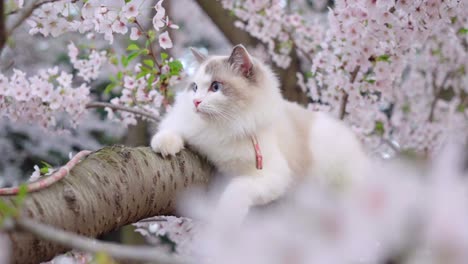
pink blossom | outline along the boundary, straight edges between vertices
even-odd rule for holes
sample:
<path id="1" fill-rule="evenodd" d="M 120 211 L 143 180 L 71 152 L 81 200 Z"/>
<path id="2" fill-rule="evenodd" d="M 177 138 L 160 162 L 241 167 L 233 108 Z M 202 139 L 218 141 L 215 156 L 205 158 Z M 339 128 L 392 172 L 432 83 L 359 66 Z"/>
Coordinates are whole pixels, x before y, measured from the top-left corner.
<path id="1" fill-rule="evenodd" d="M 172 48 L 173 44 L 168 32 L 166 31 L 159 35 L 159 46 L 160 44 L 161 48 L 166 49 Z"/>
<path id="2" fill-rule="evenodd" d="M 166 23 L 165 22 L 164 20 L 165 16 L 165 9 L 166 8 L 162 7 L 163 0 L 159 0 L 155 6 L 156 12 L 155 16 L 153 18 L 153 26 L 155 29 L 159 31 L 162 27 L 164 27 Z"/>
<path id="3" fill-rule="evenodd" d="M 125 4 L 125 5 L 122 9 L 122 15 L 126 18 L 128 19 L 133 18 L 138 16 L 139 12 L 139 7 L 141 3 L 141 0 L 133 0 L 129 2 Z"/>
<path id="4" fill-rule="evenodd" d="M 126 34 L 128 30 L 126 23 L 125 23 L 121 20 L 115 20 L 113 24 L 112 25 L 112 30 L 117 33 L 124 34 Z"/>
<path id="5" fill-rule="evenodd" d="M 141 38 L 142 33 L 138 28 L 135 27 L 131 28 L 131 32 L 130 37 L 131 40 L 138 40 L 140 36 Z"/>

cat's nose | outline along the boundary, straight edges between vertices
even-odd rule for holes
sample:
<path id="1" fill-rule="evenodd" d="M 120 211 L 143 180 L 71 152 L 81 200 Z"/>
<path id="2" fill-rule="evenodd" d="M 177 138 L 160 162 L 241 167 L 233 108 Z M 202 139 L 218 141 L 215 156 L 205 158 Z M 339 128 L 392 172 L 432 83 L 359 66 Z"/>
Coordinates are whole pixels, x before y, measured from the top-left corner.
<path id="1" fill-rule="evenodd" d="M 195 108 L 198 108 L 199 104 L 203 101 L 199 99 L 194 99 L 193 102 L 195 106 Z"/>

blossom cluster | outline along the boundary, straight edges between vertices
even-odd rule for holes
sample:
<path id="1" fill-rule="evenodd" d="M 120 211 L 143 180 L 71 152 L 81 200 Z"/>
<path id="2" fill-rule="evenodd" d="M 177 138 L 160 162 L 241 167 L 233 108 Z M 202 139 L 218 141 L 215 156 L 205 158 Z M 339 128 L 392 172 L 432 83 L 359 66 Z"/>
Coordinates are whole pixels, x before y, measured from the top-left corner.
<path id="1" fill-rule="evenodd" d="M 305 55 L 313 52 L 320 43 L 320 38 L 324 33 L 324 28 L 311 23 L 307 23 L 303 17 L 296 13 L 290 15 L 282 5 L 282 1 L 276 0 L 272 1 L 268 0 L 257 1 L 247 0 L 238 1 L 226 0 L 221 1 L 224 8 L 233 11 L 235 15 L 239 20 L 235 22 L 236 26 L 248 32 L 253 36 L 259 39 L 267 45 L 268 52 L 275 63 L 282 68 L 287 68 L 291 61 L 290 52 L 295 48 L 301 54 Z"/>
<path id="2" fill-rule="evenodd" d="M 104 38 L 112 44 L 114 40 L 114 35 L 117 34 L 125 35 L 130 32 L 130 36 L 132 40 L 136 40 L 143 34 L 141 26 L 138 22 L 137 18 L 145 8 L 145 4 L 143 0 L 122 1 L 124 0 L 103 2 L 98 0 L 91 0 L 87 1 L 83 4 L 73 0 L 62 0 L 44 4 L 34 12 L 31 18 L 27 21 L 30 26 L 30 34 L 35 34 L 39 33 L 45 36 L 51 35 L 52 37 L 56 37 L 66 32 L 78 32 L 82 34 L 90 32 L 95 32 L 104 35 Z M 179 28 L 168 17 L 165 10 L 162 6 L 163 0 L 159 0 L 155 6 L 156 13 L 152 20 L 154 29 L 158 31 L 163 31 L 159 36 L 160 46 L 164 48 L 172 48 L 172 41 L 166 29 L 171 28 Z"/>
<path id="3" fill-rule="evenodd" d="M 100 51 L 92 50 L 89 55 L 89 58 L 85 59 L 78 59 L 79 50 L 72 41 L 67 47 L 68 49 L 68 55 L 73 66 L 76 71 L 77 69 L 77 75 L 83 78 L 87 82 L 97 79 L 100 72 L 101 68 L 107 61 L 107 51 Z"/>
<path id="4" fill-rule="evenodd" d="M 440 137 L 441 131 L 451 130 L 461 138 L 466 137 L 468 114 L 468 77 L 466 69 L 468 69 L 468 21 L 468 12 L 466 6 L 451 18 L 450 22 L 434 28 L 432 34 L 427 39 L 417 53 L 408 59 L 408 76 L 401 84 L 402 89 L 395 91 L 395 109 L 403 109 L 391 117 L 390 126 L 399 133 L 394 133 L 396 140 L 414 149 L 423 148 L 431 149 L 437 147 L 438 140 L 425 140 Z"/>
<path id="5" fill-rule="evenodd" d="M 143 36 L 147 39 L 145 48 L 137 50 L 133 49 L 128 56 L 122 54 L 122 65 L 117 76 L 112 82 L 112 91 L 120 92 L 119 96 L 112 99 L 110 103 L 145 111 L 150 115 L 158 116 L 161 103 L 166 95 L 160 93 L 160 86 L 166 87 L 180 80 L 180 69 L 174 73 L 169 66 L 174 64 L 172 59 L 165 58 L 159 65 L 153 49 L 153 40 L 157 40 L 162 49 L 172 48 L 173 44 L 168 29 L 178 29 L 177 25 L 170 20 L 163 5 L 163 0 L 158 1 L 154 7 L 155 13 L 152 19 L 152 29 L 145 30 L 136 17 L 142 16 L 148 9 L 148 3 L 142 0 L 122 1 L 111 1 L 105 2 L 94 0 L 86 1 L 82 3 L 71 0 L 63 0 L 43 4 L 33 12 L 31 18 L 27 21 L 30 26 L 29 33 L 55 37 L 67 32 L 87 33 L 87 37 L 94 39 L 95 33 L 103 34 L 105 40 L 112 44 L 114 40 L 114 34 L 124 35 L 130 33 L 130 39 L 135 42 Z M 106 51 L 100 51 L 92 47 L 84 59 L 75 43 L 69 43 L 68 48 L 68 53 L 71 62 L 78 75 L 88 83 L 98 78 L 103 66 L 110 62 L 118 67 L 117 63 L 108 60 L 115 59 L 121 55 L 115 53 L 113 49 Z M 137 123 L 135 113 L 127 112 L 119 112 L 116 116 L 111 108 L 106 108 L 109 118 L 114 120 L 118 118 L 128 125 Z M 155 68 L 150 72 L 140 73 L 141 63 L 135 67 L 135 71 L 129 71 L 128 67 L 133 66 L 129 62 L 140 56 L 149 55 L 153 56 L 150 60 L 151 66 L 146 62 L 146 68 Z"/>
<path id="6" fill-rule="evenodd" d="M 163 104 L 164 96 L 156 88 L 159 81 L 158 79 L 151 81 L 149 74 L 139 78 L 134 75 L 141 72 L 141 64 L 137 64 L 135 67 L 135 74 L 124 76 L 122 83 L 121 95 L 110 100 L 111 104 L 131 107 L 135 109 L 142 110 L 154 115 L 155 117 L 159 116 L 159 110 Z M 135 114 L 128 112 L 119 112 L 117 114 L 120 120 L 126 125 L 136 125 L 137 121 Z M 111 120 L 116 120 L 116 113 L 110 107 L 106 107 L 107 117 Z"/>
<path id="7" fill-rule="evenodd" d="M 35 75 L 28 77 L 23 71 L 16 69 L 13 70 L 13 75 L 8 78 L 0 73 L 0 116 L 6 117 L 15 122 L 17 121 L 35 123 L 39 123 L 42 127 L 53 130 L 57 128 L 57 113 L 68 113 L 68 122 L 72 127 L 76 127 L 78 121 L 85 111 L 86 105 L 89 100 L 90 87 L 84 83 L 77 87 L 73 87 L 72 80 L 73 76 L 63 71 L 59 71 L 58 67 L 41 70 Z"/>
<path id="8" fill-rule="evenodd" d="M 404 148 L 419 151 L 431 151 L 441 144 L 444 134 L 454 131 L 452 124 L 458 124 L 459 129 L 466 130 L 468 126 L 468 119 L 445 107 L 432 106 L 432 102 L 441 103 L 439 92 L 433 92 L 433 86 L 439 86 L 446 75 L 451 83 L 455 75 L 448 77 L 444 70 L 439 73 L 438 80 L 427 82 L 422 79 L 433 80 L 435 66 L 439 64 L 430 54 L 421 50 L 434 50 L 434 45 L 430 44 L 434 39 L 454 48 L 442 50 L 443 56 L 456 57 L 460 59 L 466 58 L 467 49 L 460 46 L 454 28 L 454 19 L 466 26 L 466 4 L 461 1 L 359 1 L 355 1 L 337 1 L 335 8 L 329 12 L 330 28 L 322 44 L 322 50 L 316 54 L 312 70 L 317 84 L 311 86 L 316 97 L 311 97 L 315 102 L 324 103 L 333 106 L 335 111 L 343 111 L 348 114 L 346 119 L 367 141 L 377 144 L 382 138 L 393 141 Z M 450 67 L 460 69 L 460 61 L 445 61 Z M 425 75 L 415 83 L 412 75 L 421 73 Z M 342 94 L 346 94 L 346 109 L 338 109 L 344 99 Z M 432 115 L 442 115 L 448 117 L 435 120 Z M 447 36 L 453 38 L 453 44 L 448 44 Z M 462 80 L 458 87 L 466 87 Z M 415 95 L 410 101 L 407 95 Z M 455 95 L 454 105 L 458 106 Z M 409 77 L 405 74 L 405 70 L 409 71 Z"/>

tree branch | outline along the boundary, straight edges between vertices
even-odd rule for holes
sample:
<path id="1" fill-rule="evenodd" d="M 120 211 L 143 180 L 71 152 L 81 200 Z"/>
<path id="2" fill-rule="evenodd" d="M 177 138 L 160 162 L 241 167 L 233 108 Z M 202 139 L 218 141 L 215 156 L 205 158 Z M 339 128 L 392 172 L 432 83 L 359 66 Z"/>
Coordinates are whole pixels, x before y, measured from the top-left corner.
<path id="1" fill-rule="evenodd" d="M 193 185 L 205 185 L 210 177 L 212 168 L 205 160 L 188 150 L 184 150 L 175 157 L 164 158 L 146 147 L 134 148 L 118 146 L 104 148 L 91 154 L 75 166 L 66 177 L 47 188 L 27 195 L 22 208 L 22 216 L 64 230 L 88 237 L 95 237 L 109 232 L 127 224 L 134 223 L 142 219 L 157 215 L 174 213 L 174 207 L 177 194 Z M 12 253 L 13 263 L 22 264 L 34 264 L 46 261 L 58 254 L 67 251 L 70 247 L 46 241 L 31 234 L 11 230 L 9 234 L 12 244 Z M 3 201 L 11 206 L 15 197 L 7 196 L 0 196 Z"/>
<path id="2" fill-rule="evenodd" d="M 349 94 L 345 91 L 343 91 L 343 94 L 342 99 L 340 104 L 339 115 L 340 120 L 343 120 L 345 116 L 346 112 L 346 107 L 348 102 Z M 354 83 L 358 73 L 360 69 L 360 66 L 356 66 L 354 70 L 351 72 L 350 79 L 350 83 L 352 84 Z"/>
<path id="3" fill-rule="evenodd" d="M 448 72 L 444 78 L 440 86 L 437 86 L 436 82 L 437 76 L 437 72 L 434 71 L 432 75 L 432 85 L 434 97 L 433 101 L 431 102 L 430 111 L 428 118 L 428 122 L 433 122 L 434 120 L 434 116 L 435 108 L 439 99 L 440 99 L 442 92 L 445 88 L 447 82 L 454 74 L 455 76 L 455 72 L 453 71 Z"/>
<path id="4" fill-rule="evenodd" d="M 136 261 L 153 262 L 160 264 L 176 264 L 189 263 L 189 261 L 180 257 L 172 255 L 151 246 L 132 246 L 100 241 L 61 230 L 51 226 L 46 225 L 30 219 L 24 218 L 19 218 L 15 220 L 16 226 L 21 230 L 32 234 L 41 239 L 57 243 L 77 250 L 93 253 L 103 252 L 114 258 L 119 259 Z"/>
<path id="5" fill-rule="evenodd" d="M 69 172 L 82 158 L 91 153 L 90 151 L 83 150 L 78 153 L 65 165 L 60 168 L 51 175 L 47 177 L 43 178 L 31 183 L 27 184 L 27 192 L 29 193 L 44 189 L 48 187 L 58 181 L 64 178 Z M 19 193 L 19 187 L 13 187 L 9 188 L 0 188 L 0 195 L 13 195 Z"/>
<path id="6" fill-rule="evenodd" d="M 1 54 L 7 39 L 7 34 L 5 24 L 6 21 L 4 13 L 5 11 L 5 1 L 1 1 L 0 6 L 0 56 Z"/>
<path id="7" fill-rule="evenodd" d="M 108 107 L 114 110 L 129 112 L 149 119 L 153 121 L 158 122 L 160 121 L 160 118 L 156 116 L 152 113 L 144 110 L 141 110 L 129 107 L 102 102 L 91 102 L 86 105 L 87 110 L 88 109 L 93 108 L 104 108 Z"/>

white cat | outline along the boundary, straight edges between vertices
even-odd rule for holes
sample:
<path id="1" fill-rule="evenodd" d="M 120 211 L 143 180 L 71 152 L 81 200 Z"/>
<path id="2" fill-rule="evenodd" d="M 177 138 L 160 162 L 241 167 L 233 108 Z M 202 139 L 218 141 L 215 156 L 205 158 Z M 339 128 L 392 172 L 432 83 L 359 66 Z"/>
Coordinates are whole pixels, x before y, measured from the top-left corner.
<path id="1" fill-rule="evenodd" d="M 214 56 L 206 57 L 195 50 L 192 50 L 200 65 L 192 78 L 189 87 L 177 95 L 174 107 L 164 118 L 151 142 L 153 150 L 164 155 L 175 155 L 187 144 L 206 157 L 223 174 L 232 178 L 221 197 L 219 208 L 225 212 L 233 209 L 227 205 L 236 200 L 237 217 L 243 218 L 251 206 L 268 203 L 282 196 L 296 180 L 305 176 L 329 182 L 353 180 L 363 174 L 366 167 L 367 158 L 354 134 L 346 125 L 324 113 L 309 111 L 295 103 L 289 102 L 281 97 L 278 80 L 265 64 L 250 56 L 242 44 L 234 47 L 230 56 Z"/>

